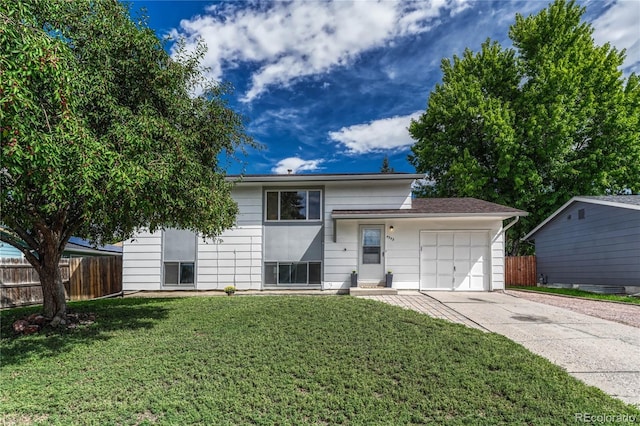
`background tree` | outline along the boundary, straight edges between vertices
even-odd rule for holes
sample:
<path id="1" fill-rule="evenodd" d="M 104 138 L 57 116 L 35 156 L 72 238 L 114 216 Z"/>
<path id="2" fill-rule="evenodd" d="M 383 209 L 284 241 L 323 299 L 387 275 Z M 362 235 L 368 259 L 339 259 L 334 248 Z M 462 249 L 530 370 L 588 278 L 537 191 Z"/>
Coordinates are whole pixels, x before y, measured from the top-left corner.
<path id="1" fill-rule="evenodd" d="M 620 70 L 625 51 L 617 51 L 608 44 L 596 46 L 592 37 L 593 28 L 580 20 L 585 10 L 574 3 L 558 0 L 536 15 L 527 17 L 517 15 L 509 33 L 514 49 L 506 49 L 488 39 L 476 54 L 468 49 L 461 56 L 442 60 L 443 80 L 430 95 L 426 112 L 410 124 L 410 133 L 416 141 L 409 159 L 419 172 L 424 172 L 435 184 L 422 195 L 431 196 L 472 196 L 526 210 L 532 214 L 510 231 L 507 249 L 512 254 L 523 251 L 518 239 L 572 196 L 640 192 L 640 89 L 637 76 L 632 74 L 625 80 Z"/>
<path id="2" fill-rule="evenodd" d="M 218 161 L 219 153 L 233 154 L 237 148 L 253 143 L 245 134 L 241 118 L 228 107 L 223 98 L 226 88 L 204 80 L 199 61 L 205 51 L 203 47 L 191 54 L 182 51 L 174 61 L 143 18 L 133 23 L 127 7 L 114 0 L 26 0 L 0 3 L 0 133 L 2 149 L 0 176 L 2 240 L 19 248 L 38 273 L 42 284 L 45 314 L 55 326 L 66 318 L 64 290 L 57 265 L 68 240 L 73 234 L 100 243 L 126 239 L 139 228 L 183 227 L 212 237 L 234 224 L 237 207 L 230 195 L 231 185 L 225 181 L 224 171 Z M 192 96 L 199 88 L 205 88 L 201 96 Z"/>
<path id="3" fill-rule="evenodd" d="M 385 155 L 383 159 L 380 171 L 380 173 L 395 173 L 395 169 L 391 167 L 390 168 L 389 160 L 387 155 Z"/>

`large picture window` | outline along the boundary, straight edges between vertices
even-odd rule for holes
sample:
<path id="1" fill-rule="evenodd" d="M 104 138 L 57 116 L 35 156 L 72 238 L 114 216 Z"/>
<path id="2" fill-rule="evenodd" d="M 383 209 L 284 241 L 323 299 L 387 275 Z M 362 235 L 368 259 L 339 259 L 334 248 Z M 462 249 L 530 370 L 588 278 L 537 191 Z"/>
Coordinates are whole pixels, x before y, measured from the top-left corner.
<path id="1" fill-rule="evenodd" d="M 321 219 L 321 190 L 283 190 L 279 191 L 266 191 L 266 212 L 265 216 L 267 221 L 313 221 Z"/>
<path id="2" fill-rule="evenodd" d="M 265 262 L 265 284 L 270 285 L 319 285 L 321 282 L 321 262 Z"/>

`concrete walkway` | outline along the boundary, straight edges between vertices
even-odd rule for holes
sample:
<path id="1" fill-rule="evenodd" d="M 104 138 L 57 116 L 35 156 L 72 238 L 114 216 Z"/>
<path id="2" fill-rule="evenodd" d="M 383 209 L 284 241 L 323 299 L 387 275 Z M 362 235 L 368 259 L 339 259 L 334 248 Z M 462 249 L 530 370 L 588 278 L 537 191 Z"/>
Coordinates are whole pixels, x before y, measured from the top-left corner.
<path id="1" fill-rule="evenodd" d="M 390 295 L 358 296 L 363 299 L 375 300 L 426 314 L 432 317 L 442 319 L 461 324 L 484 331 L 489 331 L 487 329 L 434 298 L 425 295 L 417 291 L 406 291 L 400 290 L 398 295 L 388 296 Z"/>
<path id="2" fill-rule="evenodd" d="M 415 310 L 437 318 L 441 318 L 483 330 L 501 334 L 562 367 L 572 375 L 589 385 L 596 386 L 612 396 L 640 407 L 640 329 L 626 325 L 574 312 L 566 309 L 530 301 L 498 292 L 485 293 L 455 292 L 403 292 L 396 296 L 369 296 L 368 298 Z"/>

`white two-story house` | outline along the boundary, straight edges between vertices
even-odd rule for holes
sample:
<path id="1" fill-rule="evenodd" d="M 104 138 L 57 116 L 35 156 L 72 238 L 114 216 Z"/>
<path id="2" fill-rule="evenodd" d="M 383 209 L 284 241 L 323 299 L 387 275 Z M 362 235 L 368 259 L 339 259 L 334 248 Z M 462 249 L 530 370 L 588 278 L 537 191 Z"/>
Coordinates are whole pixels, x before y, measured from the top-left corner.
<path id="1" fill-rule="evenodd" d="M 238 180 L 231 194 L 240 207 L 236 226 L 226 231 L 216 240 L 203 239 L 192 232 L 172 229 L 150 233 L 141 233 L 123 244 L 123 290 L 211 290 L 233 285 L 239 290 L 302 289 L 338 290 L 350 288 L 352 271 L 356 271 L 359 285 L 383 283 L 388 272 L 393 274 L 392 286 L 396 289 L 490 291 L 504 288 L 504 240 L 505 220 L 515 221 L 527 212 L 473 198 L 421 199 L 412 198 L 412 184 L 423 175 L 395 173 L 391 174 L 339 174 L 249 175 L 230 179 Z"/>

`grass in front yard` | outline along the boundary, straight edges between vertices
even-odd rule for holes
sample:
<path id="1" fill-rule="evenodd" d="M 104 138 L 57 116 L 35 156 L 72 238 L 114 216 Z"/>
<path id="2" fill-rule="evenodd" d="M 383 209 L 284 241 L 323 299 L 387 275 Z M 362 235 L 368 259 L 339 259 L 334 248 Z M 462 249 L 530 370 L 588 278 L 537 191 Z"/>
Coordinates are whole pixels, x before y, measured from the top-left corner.
<path id="1" fill-rule="evenodd" d="M 640 298 L 627 296 L 606 294 L 599 294 L 576 289 L 554 288 L 543 287 L 515 286 L 508 286 L 507 290 L 524 290 L 556 294 L 573 296 L 599 300 L 612 301 L 631 303 L 640 304 Z"/>
<path id="2" fill-rule="evenodd" d="M 501 336 L 489 334 L 376 302 L 348 297 L 219 297 L 211 298 L 135 299 L 104 300 L 71 304 L 71 310 L 97 313 L 94 325 L 68 332 L 14 337 L 10 329 L 12 320 L 38 310 L 33 308 L 2 311 L 0 419 L 4 424 L 422 424 L 426 423 L 477 424 L 566 424 L 575 422 L 575 413 L 640 415 L 640 411 L 572 378 L 566 372 Z"/>

